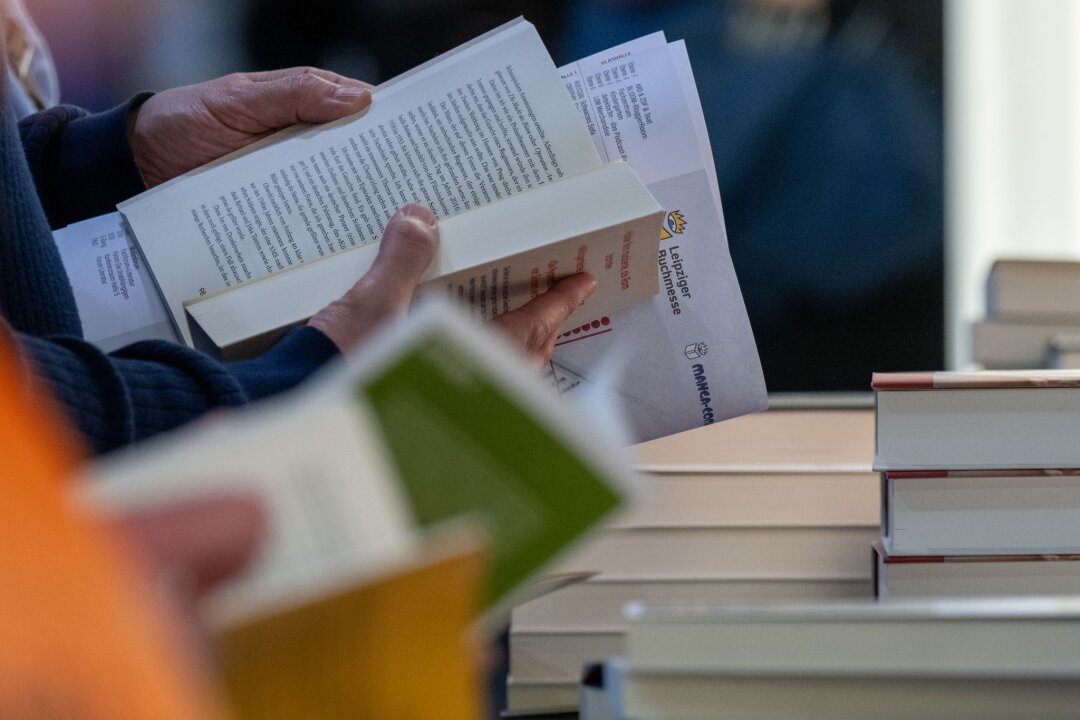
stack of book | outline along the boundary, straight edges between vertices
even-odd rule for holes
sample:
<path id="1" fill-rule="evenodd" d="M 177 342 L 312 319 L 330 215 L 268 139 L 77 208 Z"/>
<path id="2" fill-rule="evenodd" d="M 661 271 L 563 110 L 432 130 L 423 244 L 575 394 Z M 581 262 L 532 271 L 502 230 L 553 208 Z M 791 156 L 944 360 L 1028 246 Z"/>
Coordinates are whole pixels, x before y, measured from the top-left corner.
<path id="1" fill-rule="evenodd" d="M 562 565 L 562 570 L 597 573 L 590 578 L 515 608 L 510 638 L 509 710 L 517 711 L 577 707 L 583 664 L 621 654 L 624 628 L 622 609 L 628 602 L 673 603 L 759 602 L 870 597 L 873 591 L 865 553 L 878 532 L 878 478 L 871 470 L 873 414 L 868 397 L 848 398 L 843 407 L 791 408 L 773 398 L 774 409 L 639 445 L 637 466 L 644 476 L 643 500 L 637 507 L 612 522 Z"/>
<path id="2" fill-rule="evenodd" d="M 1080 425 L 1080 370 L 875 374 L 873 383 L 878 395 L 875 469 L 882 471 L 882 537 L 875 549 L 876 586 L 879 597 L 1080 594 L 1080 444 L 1075 433 Z"/>
<path id="3" fill-rule="evenodd" d="M 1077 348 L 1075 336 L 1080 334 L 1080 261 L 1056 260 L 1002 260 L 995 262 L 988 277 L 986 292 L 987 318 L 972 324 L 973 358 L 988 369 L 1017 369 L 1051 367 L 1075 367 L 1080 357 L 1067 358 L 1067 354 Z"/>
<path id="4" fill-rule="evenodd" d="M 1080 605 L 1076 599 L 1046 600 L 1012 599 L 810 604 L 768 607 L 637 607 L 628 613 L 625 660 L 609 662 L 604 669 L 603 703 L 589 703 L 589 720 L 612 716 L 637 720 L 688 720 L 800 718 L 804 720 L 852 720 L 873 717 L 935 719 L 1075 718 L 1080 697 Z"/>

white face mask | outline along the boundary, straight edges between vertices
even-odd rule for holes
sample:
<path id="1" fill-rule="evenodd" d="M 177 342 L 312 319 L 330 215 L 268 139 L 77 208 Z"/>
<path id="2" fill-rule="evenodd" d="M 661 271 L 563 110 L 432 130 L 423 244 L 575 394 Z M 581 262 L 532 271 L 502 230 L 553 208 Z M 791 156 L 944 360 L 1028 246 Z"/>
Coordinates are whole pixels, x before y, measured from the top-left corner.
<path id="1" fill-rule="evenodd" d="M 0 0 L 0 15 L 6 48 L 6 63 L 10 80 L 9 89 L 18 117 L 59 103 L 59 84 L 54 65 L 45 41 L 20 0 Z"/>

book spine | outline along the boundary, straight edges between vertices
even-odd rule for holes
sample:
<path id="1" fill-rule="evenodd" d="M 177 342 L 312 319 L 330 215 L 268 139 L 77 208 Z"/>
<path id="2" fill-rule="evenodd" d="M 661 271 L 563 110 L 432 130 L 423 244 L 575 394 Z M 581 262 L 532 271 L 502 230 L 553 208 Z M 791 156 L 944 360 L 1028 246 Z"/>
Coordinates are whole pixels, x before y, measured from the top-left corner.
<path id="1" fill-rule="evenodd" d="M 943 389 L 1016 388 L 1047 389 L 1058 388 L 1080 388 L 1080 372 L 1069 370 L 1039 370 L 1035 371 L 999 371 L 934 373 L 934 388 Z"/>
<path id="2" fill-rule="evenodd" d="M 1016 388 L 1046 389 L 1059 388 L 1080 388 L 1080 370 L 1033 370 L 1026 371 L 923 372 L 874 373 L 872 377 L 872 389 L 879 391 L 893 391 L 947 389 L 993 389 Z"/>
<path id="3" fill-rule="evenodd" d="M 943 478 L 986 478 L 1019 477 L 1080 477 L 1080 469 L 1074 468 L 1064 468 L 1060 469 L 1037 469 L 963 470 L 895 470 L 884 472 L 888 480 Z"/>
<path id="4" fill-rule="evenodd" d="M 998 555 L 931 555 L 927 556 L 905 555 L 890 555 L 878 542 L 874 547 L 885 565 L 915 564 L 982 563 L 1046 562 L 1073 562 L 1080 561 L 1080 555 L 1074 554 L 1020 554 Z"/>
<path id="5" fill-rule="evenodd" d="M 909 479 L 921 479 L 942 478 L 951 477 L 953 471 L 939 470 L 901 470 L 897 471 L 885 471 L 886 480 Z"/>
<path id="6" fill-rule="evenodd" d="M 873 373 L 871 386 L 875 390 L 927 390 L 935 388 L 935 372 L 904 372 L 902 373 Z"/>

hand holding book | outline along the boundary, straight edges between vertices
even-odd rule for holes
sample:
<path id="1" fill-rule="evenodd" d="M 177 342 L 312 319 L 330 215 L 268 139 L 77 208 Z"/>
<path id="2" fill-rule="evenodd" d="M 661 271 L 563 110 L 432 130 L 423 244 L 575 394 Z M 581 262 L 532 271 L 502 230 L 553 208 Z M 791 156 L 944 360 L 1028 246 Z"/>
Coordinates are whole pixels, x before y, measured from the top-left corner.
<path id="1" fill-rule="evenodd" d="M 375 259 L 381 234 L 397 209 L 413 201 L 433 210 L 440 219 L 440 243 L 418 289 L 452 298 L 485 320 L 509 312 L 576 272 L 591 273 L 599 286 L 564 324 L 552 368 L 561 392 L 584 386 L 598 362 L 628 348 L 635 356 L 624 387 L 636 439 L 648 439 L 764 408 L 765 392 L 752 334 L 729 255 L 711 151 L 685 47 L 656 33 L 566 66 L 556 72 L 533 28 L 517 20 L 374 89 L 377 98 L 365 110 L 318 127 L 299 127 L 263 139 L 121 204 L 123 215 L 78 224 L 57 234 L 84 315 L 103 320 L 86 335 L 108 350 L 145 337 L 175 338 L 225 361 L 258 355 L 289 327 L 302 324 L 350 292 Z M 141 249 L 139 284 L 131 294 L 151 307 L 136 318 L 126 291 L 99 278 L 100 263 L 118 259 L 98 248 L 97 236 L 125 222 L 124 241 Z M 531 341 L 532 354 L 544 357 L 541 325 L 517 334 L 518 318 L 506 317 L 512 336 Z M 650 239 L 660 204 L 669 208 L 660 244 Z M 553 295 L 542 303 L 552 309 L 565 301 Z M 665 292 L 655 295 L 657 274 Z"/>
<path id="2" fill-rule="evenodd" d="M 153 97 L 133 112 L 130 137 L 135 165 L 150 188 L 242 148 L 278 130 L 299 123 L 326 123 L 363 111 L 371 102 L 371 85 L 319 69 L 301 67 L 261 73 L 237 73 L 200 84 L 169 90 Z M 396 213 L 384 230 L 385 241 L 373 266 L 350 290 L 313 316 L 309 324 L 325 333 L 343 352 L 357 345 L 380 323 L 405 311 L 434 255 L 438 235 L 435 216 L 428 208 L 413 204 Z M 552 296 L 506 316 L 498 324 L 529 355 L 541 361 L 549 360 L 559 328 L 595 287 L 595 280 L 578 278 L 558 288 Z"/>
<path id="3" fill-rule="evenodd" d="M 381 323 L 404 313 L 411 302 L 415 291 L 434 255 L 438 235 L 437 222 L 430 209 L 412 203 L 396 213 L 387 226 L 375 261 L 370 270 L 341 297 L 315 314 L 307 323 L 323 332 L 343 351 L 356 347 Z M 499 316 L 493 322 L 516 347 L 538 363 L 549 362 L 559 332 L 564 322 L 596 288 L 596 280 L 586 273 L 580 273 L 560 280 L 547 291 L 518 309 Z"/>
<path id="4" fill-rule="evenodd" d="M 211 493 L 204 497 L 118 515 L 109 523 L 133 552 L 144 575 L 161 583 L 168 592 L 158 598 L 184 643 L 196 652 L 211 649 L 203 644 L 210 639 L 198 614 L 198 603 L 216 587 L 239 575 L 256 555 L 263 535 L 266 531 L 267 517 L 259 497 L 252 493 Z"/>
<path id="5" fill-rule="evenodd" d="M 281 70 L 253 73 L 236 73 L 202 83 L 168 90 L 150 98 L 133 112 L 129 125 L 129 138 L 134 161 L 146 185 L 153 187 L 242 148 L 274 132 L 299 123 L 326 123 L 362 111 L 371 103 L 371 85 L 316 68 L 296 67 Z"/>

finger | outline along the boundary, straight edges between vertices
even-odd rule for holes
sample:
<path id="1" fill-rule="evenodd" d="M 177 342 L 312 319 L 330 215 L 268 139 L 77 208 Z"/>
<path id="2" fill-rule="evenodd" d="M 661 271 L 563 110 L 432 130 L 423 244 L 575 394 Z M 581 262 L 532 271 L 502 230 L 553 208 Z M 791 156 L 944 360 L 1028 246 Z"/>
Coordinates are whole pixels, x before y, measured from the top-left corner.
<path id="1" fill-rule="evenodd" d="M 438 240 L 437 220 L 431 210 L 419 204 L 410 204 L 397 211 L 385 228 L 378 254 L 372 266 L 356 288 L 358 292 L 370 293 L 374 292 L 384 296 L 391 295 L 397 298 L 398 309 L 403 309 L 411 300 L 416 288 L 433 258 Z"/>
<path id="2" fill-rule="evenodd" d="M 167 577 L 181 578 L 197 597 L 241 569 L 252 556 L 265 527 L 265 519 L 262 507 L 255 498 L 245 495 L 230 495 L 179 503 L 165 508 L 138 512 L 120 519 L 121 530 L 131 537 L 155 569 Z"/>
<path id="3" fill-rule="evenodd" d="M 507 334 L 514 345 L 539 362 L 543 362 L 549 359 L 559 332 L 569 317 L 595 289 L 597 284 L 595 278 L 587 273 L 579 273 L 560 280 L 545 292 L 519 308 L 497 318 L 493 321 L 498 329 Z"/>
<path id="4" fill-rule="evenodd" d="M 415 291 L 434 255 L 438 240 L 438 230 L 435 215 L 428 209 L 419 205 L 408 205 L 397 212 L 386 226 L 376 259 L 369 270 L 343 297 L 324 308 L 312 317 L 308 324 L 322 332 L 344 352 L 356 346 L 381 324 L 406 310 Z"/>
<path id="5" fill-rule="evenodd" d="M 271 81 L 300 74 L 312 74 L 338 85 L 346 85 L 363 88 L 372 89 L 372 84 L 345 76 L 323 69 L 305 66 L 300 66 L 275 70 L 249 73 L 245 73 L 245 77 L 254 82 L 264 82 Z"/>
<path id="6" fill-rule="evenodd" d="M 265 127 L 278 128 L 300 123 L 324 123 L 361 111 L 371 103 L 371 91 L 365 87 L 338 84 L 313 73 L 294 73 L 263 82 L 247 82 L 243 102 L 251 116 L 258 119 Z"/>

